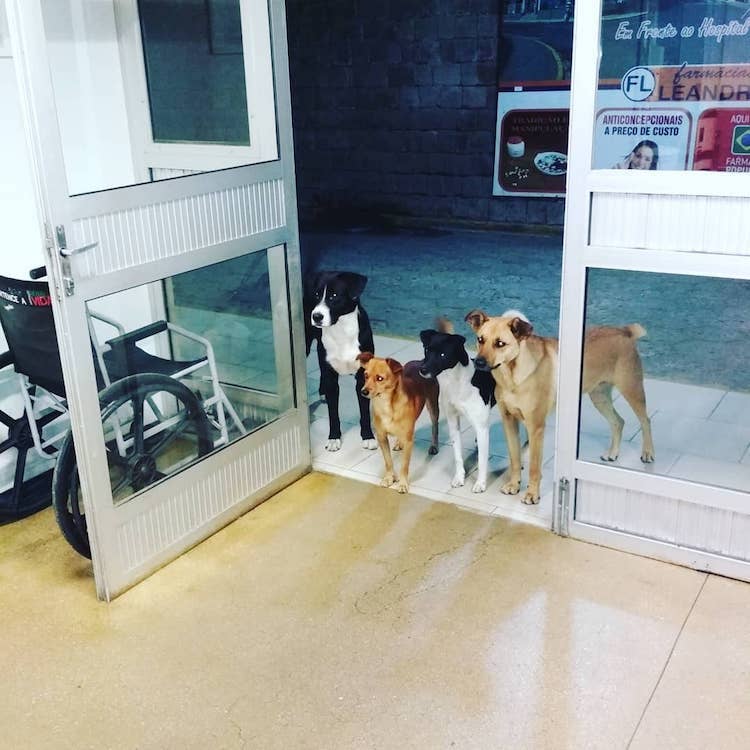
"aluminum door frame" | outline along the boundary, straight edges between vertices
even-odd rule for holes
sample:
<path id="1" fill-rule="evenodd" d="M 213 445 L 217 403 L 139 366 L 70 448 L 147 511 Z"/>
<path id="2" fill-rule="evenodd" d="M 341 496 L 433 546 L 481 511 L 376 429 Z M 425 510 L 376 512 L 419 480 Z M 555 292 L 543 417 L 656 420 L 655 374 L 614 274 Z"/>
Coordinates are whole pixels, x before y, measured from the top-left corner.
<path id="1" fill-rule="evenodd" d="M 592 170 L 592 161 L 600 49 L 601 3 L 596 3 L 575 17 L 571 99 L 569 153 L 561 299 L 560 352 L 555 461 L 555 493 L 552 528 L 560 534 L 699 569 L 750 581 L 750 562 L 660 539 L 583 522 L 576 519 L 576 494 L 582 483 L 611 490 L 615 499 L 624 500 L 630 492 L 646 499 L 666 499 L 731 513 L 749 512 L 750 496 L 744 492 L 585 461 L 577 459 L 583 336 L 585 313 L 586 274 L 589 267 L 743 279 L 750 279 L 750 255 L 688 252 L 629 246 L 604 246 L 591 242 L 591 228 L 598 195 L 643 195 L 662 202 L 667 210 L 671 196 L 691 196 L 731 200 L 750 197 L 746 175 L 714 172 L 680 172 Z"/>
<path id="2" fill-rule="evenodd" d="M 269 2 L 279 157 L 278 161 L 69 197 L 51 78 L 48 66 L 41 0 L 10 0 L 8 8 L 16 65 L 33 160 L 39 206 L 47 238 L 46 257 L 53 297 L 53 308 L 84 497 L 97 595 L 107 601 L 311 469 L 298 231 L 285 12 L 283 0 Z M 290 321 L 290 333 L 274 343 L 287 360 L 289 373 L 280 373 L 281 380 L 294 383 L 293 407 L 281 417 L 116 507 L 112 502 L 86 317 L 86 301 L 267 248 L 276 335 L 284 318 Z M 100 240 L 99 247 L 70 257 L 74 295 L 65 295 L 66 279 L 56 229 L 63 226 L 69 250 Z M 130 232 L 139 232 L 136 253 Z"/>

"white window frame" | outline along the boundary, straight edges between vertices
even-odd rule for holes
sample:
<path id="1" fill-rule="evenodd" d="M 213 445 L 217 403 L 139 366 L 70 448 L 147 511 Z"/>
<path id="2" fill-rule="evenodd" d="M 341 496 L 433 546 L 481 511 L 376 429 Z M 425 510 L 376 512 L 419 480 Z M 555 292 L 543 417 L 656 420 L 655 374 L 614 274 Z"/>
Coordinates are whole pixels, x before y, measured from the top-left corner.
<path id="1" fill-rule="evenodd" d="M 174 170 L 178 172 L 200 172 L 271 161 L 279 159 L 277 139 L 274 94 L 272 84 L 272 58 L 268 3 L 264 0 L 240 0 L 243 54 L 250 146 L 237 146 L 183 142 L 165 143 L 154 142 L 143 48 L 138 13 L 137 0 L 114 0 L 115 16 L 120 44 L 120 53 L 135 172 L 139 179 L 145 181 L 151 179 L 151 169 Z"/>

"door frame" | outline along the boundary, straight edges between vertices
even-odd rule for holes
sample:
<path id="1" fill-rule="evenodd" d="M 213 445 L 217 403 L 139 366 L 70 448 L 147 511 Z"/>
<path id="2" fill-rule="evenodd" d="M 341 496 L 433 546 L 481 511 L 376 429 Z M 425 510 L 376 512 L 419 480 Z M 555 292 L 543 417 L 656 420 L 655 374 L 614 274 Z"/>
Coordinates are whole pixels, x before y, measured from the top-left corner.
<path id="1" fill-rule="evenodd" d="M 271 37 L 279 159 L 269 162 L 69 197 L 52 83 L 47 58 L 41 0 L 10 0 L 8 10 L 23 106 L 28 129 L 39 204 L 46 235 L 46 256 L 56 327 L 87 518 L 97 595 L 107 601 L 311 469 L 305 372 L 304 331 L 284 0 L 273 0 L 268 7 Z M 111 293 L 261 250 L 268 250 L 271 281 L 284 286 L 271 291 L 276 349 L 288 363 L 288 374 L 280 373 L 282 382 L 293 384 L 293 407 L 275 420 L 115 507 L 112 501 L 86 315 L 86 302 Z M 139 234 L 136 254 L 123 251 L 130 238 L 95 222 L 102 215 Z M 90 251 L 63 260 L 58 226 L 64 227 L 68 248 L 77 248 L 92 240 L 108 240 Z M 76 285 L 72 296 L 65 294 L 71 275 Z M 134 215 L 147 218 L 130 225 Z"/>
<path id="2" fill-rule="evenodd" d="M 581 394 L 583 335 L 585 316 L 586 273 L 589 267 L 743 279 L 750 279 L 750 256 L 715 252 L 688 252 L 631 246 L 603 246 L 592 241 L 592 220 L 595 216 L 598 195 L 638 195 L 665 202 L 672 196 L 693 196 L 730 199 L 748 197 L 747 175 L 717 172 L 592 170 L 600 43 L 601 3 L 596 3 L 575 18 L 571 96 L 569 164 L 565 218 L 560 327 L 560 357 L 557 416 L 553 529 L 560 534 L 750 581 L 750 562 L 647 536 L 583 522 L 576 519 L 576 499 L 584 484 L 613 493 L 614 500 L 624 502 L 629 493 L 646 500 L 668 499 L 734 513 L 748 511 L 750 496 L 744 492 L 580 460 L 577 454 Z"/>

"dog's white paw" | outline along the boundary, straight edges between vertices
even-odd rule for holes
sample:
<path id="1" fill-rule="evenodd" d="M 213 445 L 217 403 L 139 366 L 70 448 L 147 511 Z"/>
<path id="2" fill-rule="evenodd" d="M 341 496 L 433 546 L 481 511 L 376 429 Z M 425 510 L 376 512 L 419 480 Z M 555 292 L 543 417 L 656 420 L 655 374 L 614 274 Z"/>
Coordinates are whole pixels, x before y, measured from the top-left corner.
<path id="1" fill-rule="evenodd" d="M 395 476 L 391 473 L 387 473 L 382 477 L 380 484 L 383 487 L 390 487 L 394 484 L 395 480 Z"/>
<path id="2" fill-rule="evenodd" d="M 464 470 L 460 472 L 456 472 L 451 482 L 451 487 L 455 488 L 458 487 L 464 486 L 465 480 L 465 475 Z"/>
<path id="3" fill-rule="evenodd" d="M 375 450 L 377 447 L 377 441 L 373 438 L 369 439 L 363 439 L 362 444 L 363 449 L 368 450 Z"/>
<path id="4" fill-rule="evenodd" d="M 529 505 L 533 505 L 539 503 L 540 499 L 540 493 L 538 484 L 536 485 L 529 484 L 526 490 L 521 499 L 523 504 Z"/>
<path id="5" fill-rule="evenodd" d="M 485 492 L 486 488 L 486 480 L 478 480 L 474 484 L 472 488 L 472 493 L 480 493 Z"/>
<path id="6" fill-rule="evenodd" d="M 339 451 L 341 448 L 341 439 L 329 439 L 325 446 L 325 450 L 332 452 Z"/>
<path id="7" fill-rule="evenodd" d="M 611 454 L 609 452 L 602 454 L 600 457 L 602 461 L 609 462 L 613 462 L 617 460 L 618 458 L 618 454 Z"/>
<path id="8" fill-rule="evenodd" d="M 519 494 L 518 493 L 520 490 L 520 480 L 516 481 L 511 481 L 507 482 L 500 487 L 501 493 L 509 495 Z"/>
<path id="9" fill-rule="evenodd" d="M 409 492 L 409 485 L 407 481 L 403 480 L 399 480 L 391 486 L 400 494 L 405 494 Z"/>
<path id="10" fill-rule="evenodd" d="M 540 496 L 538 490 L 527 489 L 522 498 L 522 503 L 524 504 L 531 505 L 538 504 L 540 500 Z"/>
<path id="11" fill-rule="evenodd" d="M 396 440 L 394 444 L 392 449 L 395 451 L 400 451 L 404 448 L 400 440 Z"/>
<path id="12" fill-rule="evenodd" d="M 641 455 L 641 461 L 644 463 L 653 463 L 655 459 L 654 453 L 650 451 L 644 451 Z"/>

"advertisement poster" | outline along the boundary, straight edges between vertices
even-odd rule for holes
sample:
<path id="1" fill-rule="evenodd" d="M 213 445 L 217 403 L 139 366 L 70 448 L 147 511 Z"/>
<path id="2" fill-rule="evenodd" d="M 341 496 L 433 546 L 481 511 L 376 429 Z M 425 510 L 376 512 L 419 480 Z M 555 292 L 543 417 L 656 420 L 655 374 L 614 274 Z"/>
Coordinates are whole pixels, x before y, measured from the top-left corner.
<path id="1" fill-rule="evenodd" d="M 604 0 L 601 33 L 600 83 L 597 99 L 592 166 L 597 169 L 629 169 L 750 171 L 750 2 L 699 2 L 687 4 L 677 0 Z M 541 4 L 526 3 L 527 7 L 539 8 L 532 23 L 532 11 L 519 16 L 507 9 L 518 4 L 507 3 L 503 42 L 513 44 L 517 53 L 509 55 L 500 72 L 493 195 L 560 195 L 565 191 L 562 174 L 539 176 L 535 159 L 539 154 L 559 172 L 567 155 L 566 137 L 558 130 L 570 100 L 565 77 L 569 53 L 563 3 L 541 12 Z M 523 125 L 533 128 L 530 141 L 521 133 L 511 132 Z M 519 55 L 535 56 L 538 62 L 524 66 Z M 524 142 L 524 157 L 512 156 L 520 153 L 519 138 Z M 531 76 L 508 77 L 524 70 Z M 553 76 L 551 58 L 557 62 Z"/>
<path id="2" fill-rule="evenodd" d="M 527 92 L 503 92 L 499 98 L 499 117 L 496 148 L 495 195 L 512 194 L 522 194 L 529 196 L 562 195 L 565 191 L 565 182 L 567 171 L 567 150 L 569 115 L 569 90 L 536 92 L 531 102 Z M 530 103 L 534 109 L 527 109 Z"/>
<path id="3" fill-rule="evenodd" d="M 654 108 L 613 108 L 601 109 L 597 112 L 594 138 L 593 169 L 628 169 L 640 167 L 633 165 L 633 153 L 646 147 L 650 150 L 650 160 L 640 168 L 679 170 L 688 169 L 693 116 L 685 109 Z"/>
<path id="4" fill-rule="evenodd" d="M 567 136 L 569 117 L 569 92 L 573 37 L 573 23 L 574 3 L 570 0 L 507 0 L 504 5 L 500 39 L 501 58 L 499 77 L 493 195 L 558 196 L 564 194 L 567 169 Z"/>

